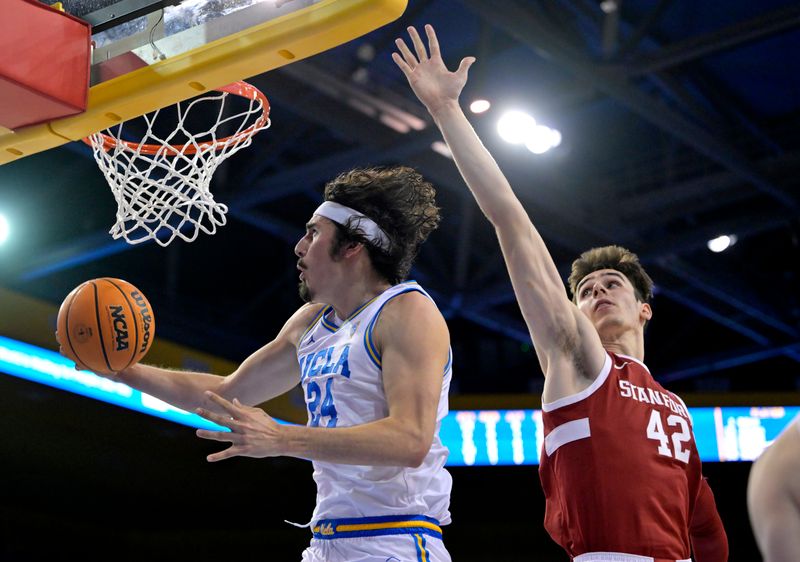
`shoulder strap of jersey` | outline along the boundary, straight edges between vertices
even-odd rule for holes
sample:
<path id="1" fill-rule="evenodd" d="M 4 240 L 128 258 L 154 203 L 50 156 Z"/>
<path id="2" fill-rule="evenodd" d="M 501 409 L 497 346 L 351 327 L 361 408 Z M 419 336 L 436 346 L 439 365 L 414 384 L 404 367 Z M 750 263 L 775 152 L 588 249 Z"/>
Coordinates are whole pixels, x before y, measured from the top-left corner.
<path id="1" fill-rule="evenodd" d="M 429 298 L 432 302 L 432 298 L 414 281 L 410 281 L 405 283 L 399 284 L 389 289 L 384 295 L 384 299 L 380 306 L 374 313 L 368 324 L 364 334 L 364 344 L 370 359 L 378 368 L 381 368 L 381 356 L 376 347 L 373 340 L 373 331 L 381 312 L 388 302 L 400 295 L 412 292 L 418 292 Z"/>
<path id="2" fill-rule="evenodd" d="M 320 320 L 332 307 L 330 306 L 323 306 L 314 317 L 308 326 L 300 337 L 301 342 L 305 337 L 316 325 Z"/>

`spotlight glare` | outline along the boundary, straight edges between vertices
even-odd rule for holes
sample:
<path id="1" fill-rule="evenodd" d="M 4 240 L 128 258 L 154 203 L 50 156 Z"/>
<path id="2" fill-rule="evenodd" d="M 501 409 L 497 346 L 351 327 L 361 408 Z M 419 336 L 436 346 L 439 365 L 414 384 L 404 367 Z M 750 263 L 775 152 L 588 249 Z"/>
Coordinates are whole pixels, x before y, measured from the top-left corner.
<path id="1" fill-rule="evenodd" d="M 616 0 L 605 0 L 600 3 L 601 10 L 606 14 L 610 14 L 616 12 L 620 6 Z"/>
<path id="2" fill-rule="evenodd" d="M 534 128 L 527 137 L 525 141 L 525 145 L 528 150 L 535 154 L 542 154 L 561 143 L 561 135 L 558 131 L 545 126 L 539 125 Z"/>
<path id="3" fill-rule="evenodd" d="M 8 239 L 8 235 L 11 230 L 11 226 L 3 215 L 0 215 L 0 244 L 2 244 Z"/>
<path id="4" fill-rule="evenodd" d="M 719 253 L 724 251 L 736 243 L 737 239 L 736 235 L 732 234 L 730 235 L 722 235 L 712 239 L 707 242 L 707 246 L 712 252 Z"/>
<path id="5" fill-rule="evenodd" d="M 551 129 L 551 147 L 554 148 L 558 147 L 562 141 L 562 135 L 559 130 L 555 129 Z"/>
<path id="6" fill-rule="evenodd" d="M 477 114 L 483 113 L 491 108 L 491 104 L 488 100 L 484 99 L 478 99 L 473 101 L 470 105 L 470 112 Z"/>
<path id="7" fill-rule="evenodd" d="M 498 120 L 497 129 L 499 134 L 503 140 L 512 144 L 523 144 L 536 126 L 536 122 L 534 118 L 528 114 L 520 111 L 508 111 Z"/>
<path id="8" fill-rule="evenodd" d="M 3 244 L 7 239 L 9 235 L 10 226 L 6 218 L 0 213 L 0 244 Z"/>

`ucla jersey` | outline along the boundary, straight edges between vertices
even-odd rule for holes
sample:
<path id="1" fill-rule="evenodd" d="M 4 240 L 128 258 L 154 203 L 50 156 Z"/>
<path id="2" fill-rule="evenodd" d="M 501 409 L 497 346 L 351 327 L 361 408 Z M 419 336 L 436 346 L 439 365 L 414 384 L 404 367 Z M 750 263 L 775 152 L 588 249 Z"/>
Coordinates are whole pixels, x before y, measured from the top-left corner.
<path id="1" fill-rule="evenodd" d="M 301 382 L 309 415 L 308 426 L 333 428 L 359 425 L 385 418 L 389 413 L 382 380 L 381 357 L 373 343 L 373 330 L 385 305 L 396 296 L 415 291 L 431 298 L 416 282 L 411 281 L 393 286 L 363 305 L 344 320 L 337 318 L 331 305 L 322 309 L 301 338 L 298 348 Z M 443 376 L 436 426 L 432 447 L 418 468 L 353 465 L 314 461 L 314 478 L 317 485 L 317 502 L 312 521 L 350 517 L 417 514 L 435 518 L 442 524 L 450 523 L 449 502 L 452 480 L 444 465 L 449 453 L 439 438 L 440 423 L 448 411 L 448 394 L 451 377 L 451 362 L 449 358 Z"/>

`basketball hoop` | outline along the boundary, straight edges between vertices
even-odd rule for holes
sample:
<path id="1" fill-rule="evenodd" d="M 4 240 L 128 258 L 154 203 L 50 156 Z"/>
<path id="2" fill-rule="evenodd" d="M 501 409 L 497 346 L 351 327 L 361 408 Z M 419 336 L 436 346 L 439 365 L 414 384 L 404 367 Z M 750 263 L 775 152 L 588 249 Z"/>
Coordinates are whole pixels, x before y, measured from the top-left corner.
<path id="1" fill-rule="evenodd" d="M 194 99 L 184 107 L 179 103 L 174 107 L 178 126 L 169 121 L 166 134 L 159 131 L 165 124 L 157 122 L 162 109 L 142 117 L 147 128 L 140 142 L 122 140 L 124 122 L 111 129 L 91 135 L 83 141 L 92 146 L 95 159 L 107 180 L 118 205 L 116 222 L 109 232 L 114 239 L 124 238 L 130 245 L 152 240 L 165 247 L 177 237 L 189 242 L 195 240 L 199 231 L 214 235 L 217 227 L 226 224 L 227 205 L 215 202 L 209 189 L 211 178 L 220 163 L 241 149 L 250 145 L 254 134 L 269 127 L 269 102 L 262 92 L 246 82 L 236 82 Z M 195 116 L 215 121 L 198 133 L 187 131 L 193 110 Z M 248 100 L 248 108 L 230 110 L 229 94 Z M 236 130 L 232 134 L 219 138 L 221 128 Z M 200 111 L 210 104 L 215 106 L 214 113 Z"/>

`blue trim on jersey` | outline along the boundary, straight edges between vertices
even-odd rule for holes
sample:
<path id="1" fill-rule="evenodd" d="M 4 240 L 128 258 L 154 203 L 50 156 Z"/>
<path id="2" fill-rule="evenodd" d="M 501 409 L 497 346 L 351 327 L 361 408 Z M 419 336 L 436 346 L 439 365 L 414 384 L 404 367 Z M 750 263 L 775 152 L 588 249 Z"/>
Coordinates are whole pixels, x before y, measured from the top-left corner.
<path id="1" fill-rule="evenodd" d="M 364 345 L 367 352 L 367 355 L 372 362 L 377 368 L 381 369 L 382 367 L 381 363 L 380 356 L 375 348 L 371 337 L 372 325 L 370 325 L 364 334 Z"/>
<path id="2" fill-rule="evenodd" d="M 418 562 L 430 562 L 430 554 L 426 547 L 426 543 L 424 535 L 419 534 L 415 534 L 413 536 L 415 544 Z"/>
<path id="3" fill-rule="evenodd" d="M 386 291 L 384 291 L 361 305 L 344 320 L 341 325 L 337 326 L 326 318 L 327 314 L 333 309 L 332 305 L 327 307 L 322 317 L 322 324 L 325 328 L 334 333 L 347 323 L 349 322 L 359 314 L 374 301 L 382 295 Z"/>
<path id="4" fill-rule="evenodd" d="M 323 315 L 325 313 L 326 307 L 322 307 L 320 311 L 316 315 L 301 336 L 299 341 L 298 348 L 306 336 L 313 328 L 319 320 Z"/>
<path id="5" fill-rule="evenodd" d="M 322 316 L 321 321 L 322 326 L 329 330 L 330 332 L 335 333 L 339 327 L 332 323 L 328 321 L 326 317 L 328 313 L 334 310 L 332 306 L 330 305 L 325 308 Z"/>
<path id="6" fill-rule="evenodd" d="M 373 329 L 382 310 L 391 300 L 398 296 L 411 292 L 419 292 L 425 296 L 431 298 L 419 287 L 408 287 L 387 299 L 381 306 L 370 321 L 364 335 L 364 342 L 368 357 L 380 370 L 381 366 L 381 357 L 376 348 L 372 336 Z"/>
<path id="7" fill-rule="evenodd" d="M 364 537 L 407 534 L 416 535 L 428 535 L 442 540 L 442 534 L 439 521 L 433 518 L 421 515 L 391 515 L 387 516 L 332 519 L 319 520 L 312 529 L 314 539 L 330 540 L 340 538 Z M 421 545 L 425 548 L 424 538 Z M 428 549 L 424 549 L 425 555 Z"/>

